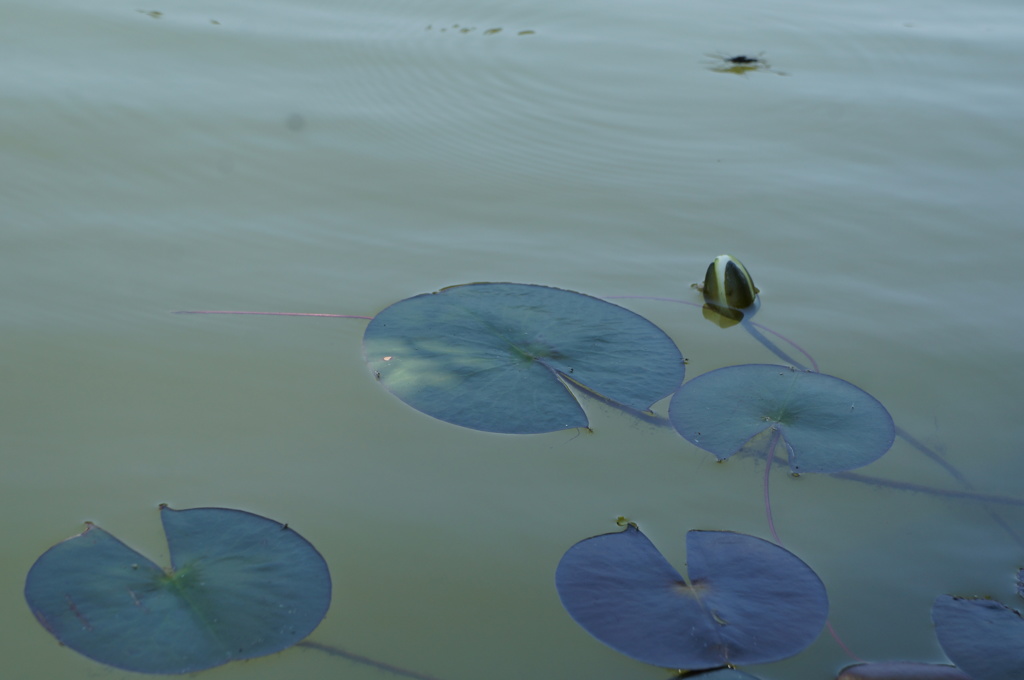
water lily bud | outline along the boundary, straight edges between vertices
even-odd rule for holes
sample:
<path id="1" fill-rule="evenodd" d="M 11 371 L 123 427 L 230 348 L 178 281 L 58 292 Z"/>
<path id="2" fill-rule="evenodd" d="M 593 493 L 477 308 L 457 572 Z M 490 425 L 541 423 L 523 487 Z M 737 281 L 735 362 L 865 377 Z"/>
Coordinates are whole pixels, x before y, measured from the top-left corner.
<path id="1" fill-rule="evenodd" d="M 703 287 L 704 300 L 707 304 L 720 309 L 742 310 L 754 305 L 759 290 L 754 285 L 750 274 L 741 262 L 729 255 L 720 255 L 714 259 L 707 271 Z"/>

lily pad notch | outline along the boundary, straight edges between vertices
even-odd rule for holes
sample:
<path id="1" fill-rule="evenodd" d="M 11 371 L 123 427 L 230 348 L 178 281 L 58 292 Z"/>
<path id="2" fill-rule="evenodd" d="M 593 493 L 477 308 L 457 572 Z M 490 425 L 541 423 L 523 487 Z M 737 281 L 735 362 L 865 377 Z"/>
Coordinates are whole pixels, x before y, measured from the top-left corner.
<path id="1" fill-rule="evenodd" d="M 100 663 L 134 672 L 160 674 L 192 673 L 236 660 L 254 658 L 282 651 L 307 637 L 325 616 L 331 600 L 331 580 L 325 560 L 309 542 L 284 524 L 245 511 L 222 508 L 198 508 L 178 511 L 162 504 L 160 512 L 169 548 L 171 567 L 165 570 L 91 522 L 85 531 L 50 548 L 33 564 L 26 579 L 25 598 L 33 614 L 60 643 Z"/>
<path id="2" fill-rule="evenodd" d="M 581 541 L 567 551 L 557 567 L 555 583 L 564 608 L 579 625 L 604 644 L 636 660 L 664 668 L 699 670 L 731 665 L 761 664 L 777 661 L 799 653 L 818 637 L 827 620 L 828 600 L 824 585 L 808 565 L 784 548 L 753 536 L 727 531 L 689 531 L 686 536 L 688 579 L 679 574 L 643 533 L 632 523 L 624 531 L 596 536 Z"/>
<path id="3" fill-rule="evenodd" d="M 658 327 L 640 315 L 605 300 L 566 290 L 531 284 L 473 282 L 402 300 L 381 311 L 368 325 L 363 340 L 364 358 L 374 375 L 386 389 L 413 408 L 442 421 L 481 431 L 527 435 L 589 426 L 589 420 L 569 386 L 576 387 L 627 410 L 646 413 L 658 401 L 675 392 L 684 379 L 683 357 L 673 341 Z"/>

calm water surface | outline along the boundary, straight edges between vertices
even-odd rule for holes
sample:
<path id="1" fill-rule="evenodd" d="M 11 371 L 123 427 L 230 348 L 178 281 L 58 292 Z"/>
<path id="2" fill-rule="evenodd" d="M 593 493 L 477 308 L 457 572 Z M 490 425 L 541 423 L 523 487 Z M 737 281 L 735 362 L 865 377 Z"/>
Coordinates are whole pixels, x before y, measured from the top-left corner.
<path id="1" fill-rule="evenodd" d="M 228 506 L 286 521 L 320 548 L 333 569 L 335 602 L 313 639 L 443 678 L 667 678 L 594 642 L 563 613 L 553 586 L 553 568 L 569 546 L 630 516 L 681 569 L 687 529 L 727 529 L 768 536 L 761 495 L 762 463 L 746 459 L 720 465 L 673 434 L 588 402 L 594 432 L 508 437 L 463 430 L 416 413 L 380 389 L 361 362 L 361 320 L 171 315 L 178 309 L 241 309 L 373 314 L 394 301 L 452 284 L 486 280 L 548 284 L 594 294 L 696 298 L 690 287 L 714 256 L 727 251 L 746 261 L 763 293 L 759 321 L 804 345 L 826 372 L 852 381 L 886 403 L 896 420 L 990 492 L 1024 497 L 1020 383 L 1024 380 L 1021 243 L 1024 131 L 1020 77 L 1022 11 L 1017 2 L 861 2 L 826 8 L 805 2 L 420 2 L 82 3 L 8 1 L 0 11 L 0 197 L 3 369 L 0 498 L 5 517 L 0 653 L 12 678 L 128 678 L 59 646 L 33 619 L 21 595 L 24 575 L 39 553 L 93 521 L 166 564 L 156 507 Z M 1012 578 L 1024 551 L 975 504 L 777 471 L 772 480 L 776 524 L 784 541 L 819 573 L 830 590 L 832 623 L 848 645 L 864 659 L 942 660 L 928 615 L 938 593 L 989 595 L 1012 604 Z M 635 299 L 626 304 L 667 330 L 689 358 L 688 377 L 729 364 L 775 360 L 739 329 L 719 330 L 687 306 Z M 207 672 L 203 678 L 381 678 L 383 673 L 301 648 Z M 849 659 L 828 635 L 790 661 L 748 670 L 766 679 L 829 677 Z M 956 482 L 903 442 L 865 473 L 951 489 Z M 715 72 L 716 55 L 762 55 L 772 69 L 741 74 Z M 1002 513 L 1012 525 L 1024 519 L 1019 508 Z"/>

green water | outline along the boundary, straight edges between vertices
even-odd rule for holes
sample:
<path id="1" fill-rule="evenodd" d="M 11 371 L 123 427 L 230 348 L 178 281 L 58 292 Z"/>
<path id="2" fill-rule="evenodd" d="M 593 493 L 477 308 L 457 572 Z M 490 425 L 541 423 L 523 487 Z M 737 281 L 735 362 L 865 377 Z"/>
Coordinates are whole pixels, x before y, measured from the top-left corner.
<path id="1" fill-rule="evenodd" d="M 1022 10 L 1012 2 L 868 2 L 827 7 L 805 2 L 317 2 L 130 4 L 10 1 L 0 8 L 0 154 L 1 506 L 6 519 L 0 604 L 6 674 L 23 679 L 130 677 L 61 648 L 33 619 L 21 596 L 24 575 L 39 553 L 93 521 L 165 564 L 157 505 L 238 507 L 288 523 L 322 550 L 336 582 L 332 610 L 311 639 L 442 678 L 668 677 L 603 647 L 568 619 L 553 588 L 553 569 L 567 547 L 628 515 L 682 569 L 687 529 L 727 529 L 768 536 L 761 493 L 763 466 L 748 459 L 719 464 L 675 435 L 588 402 L 594 432 L 514 437 L 468 431 L 423 417 L 380 389 L 361 359 L 362 320 L 172 315 L 180 309 L 239 309 L 372 315 L 396 300 L 461 282 L 511 281 L 552 285 L 596 295 L 645 295 L 697 300 L 690 287 L 714 256 L 728 251 L 745 261 L 763 295 L 758 321 L 801 343 L 827 372 L 851 381 L 883 401 L 897 421 L 990 492 L 1024 497 L 1020 386 L 1024 378 L 1021 243 L 1024 131 L 1019 78 Z M 771 477 L 776 526 L 785 543 L 817 571 L 830 591 L 832 624 L 857 655 L 870 659 L 942 660 L 928 618 L 938 593 L 990 595 L 1013 605 L 1013 579 L 1024 553 L 977 505 L 807 475 L 795 481 L 780 471 Z M 688 377 L 726 365 L 775 359 L 739 329 L 719 330 L 688 306 L 628 299 L 622 303 L 664 328 L 689 359 Z M 384 674 L 306 648 L 206 672 L 203 678 L 382 678 Z M 850 660 L 828 635 L 790 661 L 747 670 L 767 680 L 828 677 Z M 903 442 L 863 473 L 952 489 L 956 482 Z M 716 73 L 716 56 L 762 53 L 772 71 Z M 1003 515 L 1019 526 L 1021 509 Z"/>

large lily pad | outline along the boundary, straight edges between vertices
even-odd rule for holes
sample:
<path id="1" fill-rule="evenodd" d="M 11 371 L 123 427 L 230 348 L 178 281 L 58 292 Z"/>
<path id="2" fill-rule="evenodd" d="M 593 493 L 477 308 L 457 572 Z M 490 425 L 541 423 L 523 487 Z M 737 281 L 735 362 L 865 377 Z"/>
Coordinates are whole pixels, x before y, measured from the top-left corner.
<path id="1" fill-rule="evenodd" d="M 246 659 L 278 652 L 302 640 L 320 623 L 330 604 L 331 584 L 327 564 L 313 546 L 286 525 L 243 511 L 220 508 L 201 508 L 177 511 L 161 505 L 161 516 L 168 542 L 172 568 L 166 571 L 92 523 L 84 532 L 50 548 L 34 563 L 26 579 L 25 598 L 36 617 L 61 643 L 101 663 L 135 672 L 164 674 L 196 672 L 237 659 Z"/>
<path id="2" fill-rule="evenodd" d="M 689 531 L 686 539 L 689 581 L 679 574 L 639 529 L 631 525 L 625 531 L 597 536 L 579 542 L 565 553 L 556 570 L 556 586 L 564 606 L 572 618 L 599 641 L 639 661 L 667 668 L 696 669 L 771 662 L 795 655 L 816 639 L 826 622 L 828 607 L 826 590 L 817 575 L 800 559 L 780 546 L 749 535 L 719 531 Z"/>
<path id="3" fill-rule="evenodd" d="M 364 355 L 368 365 L 386 388 L 411 407 L 443 421 L 482 431 L 522 434 L 547 432 L 588 426 L 588 418 L 567 385 L 579 386 L 619 406 L 642 412 L 673 392 L 684 378 L 682 355 L 671 339 L 650 321 L 620 306 L 579 293 L 537 285 L 502 283 L 478 283 L 451 287 L 403 300 L 383 310 L 369 324 L 364 335 Z"/>
<path id="4" fill-rule="evenodd" d="M 962 598 L 945 595 L 938 597 L 933 604 L 932 617 L 940 644 L 948 657 L 974 680 L 1020 680 L 1024 675 L 1024 620 L 1018 612 L 994 600 Z"/>
<path id="5" fill-rule="evenodd" d="M 886 409 L 872 396 L 848 382 L 832 376 L 772 365 L 752 364 L 727 367 L 708 372 L 684 384 L 672 399 L 669 416 L 674 427 L 686 440 L 724 460 L 746 447 L 768 446 L 773 439 L 769 434 L 778 432 L 784 442 L 791 471 L 830 473 L 861 467 L 881 457 L 891 446 L 895 437 L 894 424 Z"/>

